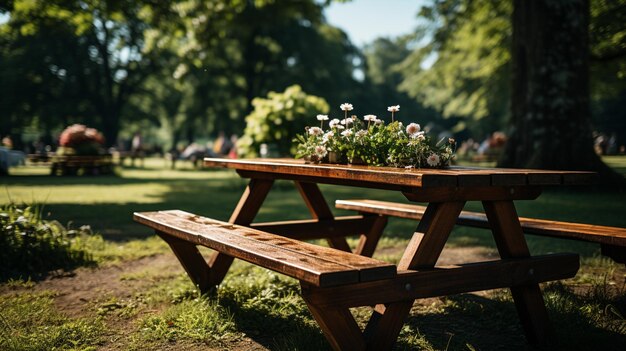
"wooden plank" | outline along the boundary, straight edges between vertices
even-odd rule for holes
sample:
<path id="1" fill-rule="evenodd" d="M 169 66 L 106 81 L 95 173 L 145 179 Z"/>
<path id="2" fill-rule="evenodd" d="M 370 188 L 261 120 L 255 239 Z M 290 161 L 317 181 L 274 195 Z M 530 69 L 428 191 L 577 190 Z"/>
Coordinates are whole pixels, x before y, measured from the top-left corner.
<path id="1" fill-rule="evenodd" d="M 377 216 L 345 216 L 327 220 L 320 220 L 314 219 L 256 223 L 251 224 L 250 227 L 258 230 L 291 238 L 301 240 L 319 239 L 333 237 L 343 237 L 357 235 L 367 232 L 374 224 Z"/>
<path id="2" fill-rule="evenodd" d="M 528 234 L 599 243 L 609 245 L 626 247 L 626 229 L 615 227 L 556 221 L 521 217 L 519 219 L 524 233 Z M 365 213 L 372 213 L 408 219 L 420 220 L 424 214 L 426 207 L 420 205 L 371 200 L 362 200 L 339 200 L 335 202 L 337 208 Z M 462 211 L 456 223 L 460 225 L 489 229 L 490 227 L 486 215 L 482 213 L 469 211 Z"/>
<path id="3" fill-rule="evenodd" d="M 196 244 L 206 246 L 229 255 L 282 273 L 318 286 L 326 286 L 355 281 L 364 281 L 382 279 L 395 275 L 395 265 L 325 247 L 318 246 L 240 226 L 193 215 L 182 211 L 173 211 L 135 213 L 135 220 L 167 234 L 172 235 Z"/>
<path id="4" fill-rule="evenodd" d="M 490 178 L 491 185 L 504 186 L 530 185 L 534 184 L 539 185 L 553 184 L 557 182 L 567 184 L 590 184 L 594 177 L 594 172 L 580 172 L 516 169 L 498 169 L 463 167 L 449 167 L 445 169 L 410 169 L 387 167 L 323 164 L 306 164 L 302 161 L 289 159 L 254 159 L 240 160 L 206 158 L 204 162 L 205 166 L 235 169 L 241 171 L 257 172 L 274 174 L 278 177 L 289 175 L 301 177 L 307 177 L 311 181 L 318 183 L 326 183 L 333 179 L 344 181 L 357 181 L 381 186 L 390 185 L 416 187 L 425 187 L 488 186 L 485 179 Z"/>
<path id="5" fill-rule="evenodd" d="M 324 288 L 316 288 L 312 287 L 302 290 L 303 296 L 310 302 L 322 307 L 354 307 L 406 301 L 417 299 L 516 286 L 520 286 L 574 277 L 579 267 L 579 256 L 575 254 L 551 254 L 522 259 L 508 259 L 497 261 L 483 262 L 416 270 L 399 271 L 396 277 L 388 280 L 351 284 L 343 286 Z"/>
<path id="6" fill-rule="evenodd" d="M 354 165 L 306 164 L 301 161 L 267 159 L 263 160 L 240 160 L 232 162 L 234 160 L 205 158 L 204 164 L 208 167 L 218 167 L 249 171 L 314 177 L 315 182 L 325 183 L 324 179 L 337 179 L 376 183 L 384 183 L 414 187 L 424 187 L 457 186 L 457 181 L 456 175 L 433 169 L 410 169 L 386 167 L 358 166 Z"/>
<path id="7" fill-rule="evenodd" d="M 408 200 L 416 202 L 441 202 L 464 201 L 482 201 L 487 200 L 491 201 L 504 200 L 523 200 L 536 199 L 541 193 L 541 188 L 534 186 L 516 186 L 502 187 L 491 186 L 489 187 L 466 187 L 462 188 L 458 187 L 442 188 L 415 188 L 410 192 L 403 192 L 403 194 Z"/>

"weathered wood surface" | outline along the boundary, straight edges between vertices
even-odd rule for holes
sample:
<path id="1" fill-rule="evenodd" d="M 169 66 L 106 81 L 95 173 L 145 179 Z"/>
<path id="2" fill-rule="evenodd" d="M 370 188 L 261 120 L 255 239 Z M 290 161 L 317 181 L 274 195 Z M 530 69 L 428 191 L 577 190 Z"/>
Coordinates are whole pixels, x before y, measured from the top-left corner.
<path id="1" fill-rule="evenodd" d="M 502 260 L 449 266 L 439 266 L 434 268 L 415 270 L 399 270 L 396 277 L 388 280 L 383 280 L 325 288 L 314 288 L 303 285 L 303 297 L 309 302 L 321 307 L 354 307 L 411 300 L 422 298 L 440 296 L 500 288 L 520 286 L 573 277 L 577 273 L 579 266 L 579 256 L 575 254 L 551 254 L 536 256 L 525 259 L 506 259 Z"/>
<path id="2" fill-rule="evenodd" d="M 559 238 L 571 239 L 599 243 L 609 245 L 626 247 L 626 229 L 615 227 L 565 222 L 519 217 L 524 233 Z M 397 203 L 377 200 L 355 199 L 357 200 L 337 200 L 335 204 L 337 208 L 365 213 L 372 213 L 408 219 L 420 220 L 424 215 L 426 207 L 421 205 Z M 490 225 L 484 213 L 466 211 L 462 211 L 456 223 L 460 225 L 489 229 Z"/>
<path id="3" fill-rule="evenodd" d="M 183 211 L 172 210 L 168 211 L 134 213 L 135 220 L 156 230 L 162 235 L 166 234 L 192 244 L 205 246 L 223 253 L 287 275 L 316 286 L 329 286 L 391 278 L 396 275 L 396 267 L 392 264 L 326 247 L 322 247 L 249 228 L 194 215 Z"/>
<path id="4" fill-rule="evenodd" d="M 208 167 L 215 167 L 235 169 L 252 177 L 254 173 L 270 173 L 274 179 L 291 179 L 324 183 L 332 183 L 339 182 L 350 186 L 350 182 L 358 182 L 358 186 L 381 187 L 398 186 L 426 188 L 431 187 L 516 186 L 530 185 L 591 184 L 596 173 L 589 172 L 555 171 L 520 169 L 495 169 L 455 166 L 444 169 L 413 169 L 351 165 L 317 164 L 306 164 L 302 161 L 289 159 L 228 159 L 204 158 L 204 165 Z"/>

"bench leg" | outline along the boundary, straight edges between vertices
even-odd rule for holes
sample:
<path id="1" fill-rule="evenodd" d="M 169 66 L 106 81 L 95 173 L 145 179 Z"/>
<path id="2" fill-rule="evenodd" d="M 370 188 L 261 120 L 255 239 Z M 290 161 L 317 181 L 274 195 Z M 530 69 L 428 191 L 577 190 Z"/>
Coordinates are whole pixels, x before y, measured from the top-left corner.
<path id="1" fill-rule="evenodd" d="M 305 202 L 311 214 L 314 219 L 333 219 L 334 217 L 331 210 L 318 187 L 317 184 L 313 183 L 294 181 L 295 185 Z M 327 239 L 330 246 L 334 248 L 348 252 L 352 251 L 344 237 L 334 237 Z"/>
<path id="2" fill-rule="evenodd" d="M 192 281 L 198 288 L 203 295 L 208 292 L 217 285 L 211 283 L 211 268 L 199 251 L 196 245 L 169 235 L 161 233 L 157 231 L 157 233 L 163 240 L 167 242 Z"/>
<path id="3" fill-rule="evenodd" d="M 235 258 L 219 252 L 214 252 L 207 262 L 202 255 L 195 244 L 156 231 L 158 235 L 167 242 L 179 260 L 191 279 L 203 294 L 209 292 L 222 282 L 222 281 Z M 229 222 L 241 225 L 249 225 L 257 214 L 274 181 L 252 179 L 247 187 L 231 217 Z"/>
<path id="4" fill-rule="evenodd" d="M 388 217 L 383 215 L 377 215 L 375 219 L 373 224 L 367 233 L 361 235 L 359 242 L 356 248 L 354 253 L 368 257 L 372 257 L 373 254 L 377 246 L 379 240 L 388 221 Z"/>
<path id="5" fill-rule="evenodd" d="M 502 258 L 526 258 L 531 256 L 514 206 L 513 201 L 484 201 L 483 205 L 490 224 L 499 253 Z M 541 292 L 538 283 L 524 286 L 513 287 L 511 290 L 518 314 L 526 335 L 529 344 L 545 344 L 552 333 L 551 325 Z"/>
<path id="6" fill-rule="evenodd" d="M 307 302 L 308 308 L 334 350 L 352 350 L 359 351 L 366 350 L 366 345 L 362 333 L 348 308 L 319 308 Z"/>

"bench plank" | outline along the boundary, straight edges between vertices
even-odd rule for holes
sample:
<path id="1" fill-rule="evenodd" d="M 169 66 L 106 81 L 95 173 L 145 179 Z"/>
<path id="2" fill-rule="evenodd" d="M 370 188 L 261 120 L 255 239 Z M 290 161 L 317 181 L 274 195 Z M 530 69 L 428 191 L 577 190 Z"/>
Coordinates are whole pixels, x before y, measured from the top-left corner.
<path id="1" fill-rule="evenodd" d="M 536 219 L 519 217 L 524 233 L 593 242 L 609 245 L 626 247 L 626 229 L 614 227 Z M 402 218 L 420 220 L 424 214 L 425 206 L 374 200 L 336 200 L 336 208 L 351 210 L 367 213 L 373 213 Z M 486 229 L 490 228 L 486 215 L 482 213 L 467 211 L 462 211 L 456 224 Z"/>
<path id="2" fill-rule="evenodd" d="M 194 244 L 205 246 L 226 254 L 287 275 L 320 287 L 390 278 L 396 275 L 396 267 L 389 263 L 325 247 L 318 246 L 245 227 L 215 220 L 176 210 L 154 212 L 134 213 L 135 220 L 158 231 L 190 242 Z"/>

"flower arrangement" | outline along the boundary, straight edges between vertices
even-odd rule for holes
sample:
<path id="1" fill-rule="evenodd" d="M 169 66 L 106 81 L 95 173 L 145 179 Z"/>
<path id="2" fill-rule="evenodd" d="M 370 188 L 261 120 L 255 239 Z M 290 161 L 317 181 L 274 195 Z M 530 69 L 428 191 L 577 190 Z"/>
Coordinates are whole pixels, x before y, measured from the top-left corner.
<path id="1" fill-rule="evenodd" d="M 344 103 L 339 106 L 344 113 L 344 119 L 333 119 L 328 122 L 328 128 L 324 130 L 324 122 L 329 120 L 328 115 L 316 115 L 321 126 L 306 127 L 304 134 L 298 134 L 294 140 L 297 145 L 296 158 L 302 158 L 311 163 L 344 163 L 413 168 L 440 168 L 447 167 L 454 156 L 456 141 L 452 138 L 442 139 L 435 143 L 421 128 L 419 124 L 413 122 L 406 126 L 395 120 L 393 116 L 401 110 L 399 105 L 387 107 L 391 114 L 391 123 L 387 124 L 376 116 L 371 114 L 363 116 L 362 120 L 355 115 L 348 116 L 348 112 L 353 110 L 352 104 Z"/>
<path id="2" fill-rule="evenodd" d="M 81 124 L 75 124 L 66 128 L 60 135 L 59 140 L 60 150 L 57 151 L 58 154 L 94 155 L 99 155 L 104 153 L 104 149 L 103 147 L 105 140 L 102 134 L 94 128 L 89 128 Z"/>

